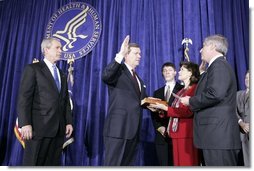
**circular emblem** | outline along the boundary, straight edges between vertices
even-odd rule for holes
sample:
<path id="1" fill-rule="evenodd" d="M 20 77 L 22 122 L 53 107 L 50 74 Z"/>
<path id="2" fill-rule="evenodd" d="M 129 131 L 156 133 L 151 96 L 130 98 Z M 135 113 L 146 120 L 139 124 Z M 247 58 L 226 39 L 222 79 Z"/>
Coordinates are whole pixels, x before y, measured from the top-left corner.
<path id="1" fill-rule="evenodd" d="M 102 29 L 100 18 L 96 10 L 90 5 L 85 3 L 79 2 L 73 2 L 61 7 L 53 14 L 48 23 L 45 34 L 45 38 L 52 37 L 58 38 L 61 42 L 62 46 L 62 54 L 61 59 L 65 60 L 70 59 L 78 59 L 88 54 L 95 46 L 100 36 L 101 32 L 101 27 Z"/>

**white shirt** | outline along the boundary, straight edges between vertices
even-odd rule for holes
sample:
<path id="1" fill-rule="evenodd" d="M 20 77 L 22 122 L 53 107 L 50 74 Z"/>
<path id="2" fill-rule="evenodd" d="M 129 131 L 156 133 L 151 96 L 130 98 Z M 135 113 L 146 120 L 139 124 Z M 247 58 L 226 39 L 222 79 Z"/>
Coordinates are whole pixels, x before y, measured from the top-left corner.
<path id="1" fill-rule="evenodd" d="M 133 77 L 133 73 L 132 70 L 135 70 L 126 63 L 125 64 L 132 75 Z M 141 90 L 141 84 L 138 77 L 136 76 L 135 76 L 137 80 L 139 86 L 139 90 Z"/>
<path id="2" fill-rule="evenodd" d="M 56 64 L 53 64 L 48 60 L 45 58 L 43 59 L 45 63 L 49 69 L 54 79 L 54 75 L 53 66 L 54 65 Z M 60 85 L 61 85 L 61 81 L 60 77 L 61 79 L 59 70 L 56 66 L 57 70 L 57 72 L 59 80 Z"/>
<path id="3" fill-rule="evenodd" d="M 166 82 L 166 83 L 164 91 L 164 96 L 166 96 L 166 93 L 169 85 L 170 88 L 170 94 L 171 94 L 173 89 L 174 89 L 176 82 L 175 80 L 174 80 L 170 82 Z"/>
<path id="4" fill-rule="evenodd" d="M 224 56 L 221 54 L 219 54 L 215 56 L 210 60 L 208 67 L 219 57 Z"/>

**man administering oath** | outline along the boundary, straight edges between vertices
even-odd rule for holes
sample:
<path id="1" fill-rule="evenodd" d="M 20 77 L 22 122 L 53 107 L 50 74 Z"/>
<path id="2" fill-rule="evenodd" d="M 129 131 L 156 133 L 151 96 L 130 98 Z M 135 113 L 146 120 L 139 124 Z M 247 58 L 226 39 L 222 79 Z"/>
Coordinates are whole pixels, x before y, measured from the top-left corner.
<path id="1" fill-rule="evenodd" d="M 236 114 L 236 95 L 237 87 L 235 74 L 230 65 L 226 60 L 226 56 L 228 49 L 228 41 L 224 36 L 218 35 L 213 35 L 208 37 L 204 40 L 202 49 L 200 51 L 202 61 L 208 63 L 208 68 L 202 75 L 197 85 L 197 88 L 194 96 L 190 97 L 186 96 L 181 98 L 181 104 L 189 105 L 191 110 L 194 111 L 194 143 L 196 147 L 202 150 L 204 161 L 206 166 L 236 166 L 238 162 L 238 157 L 241 147 L 239 133 L 240 135 L 239 128 L 237 121 L 238 121 Z"/>

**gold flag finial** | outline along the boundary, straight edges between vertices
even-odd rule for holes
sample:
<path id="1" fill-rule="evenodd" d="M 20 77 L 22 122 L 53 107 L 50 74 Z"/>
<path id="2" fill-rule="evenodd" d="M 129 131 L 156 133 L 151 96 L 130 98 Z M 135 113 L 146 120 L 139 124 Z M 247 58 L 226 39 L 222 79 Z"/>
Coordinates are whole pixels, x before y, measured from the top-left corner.
<path id="1" fill-rule="evenodd" d="M 184 56 L 185 54 L 185 58 L 189 63 L 190 59 L 190 58 L 188 54 L 189 49 L 188 46 L 190 44 L 192 44 L 192 40 L 189 38 L 184 38 L 182 41 L 182 45 L 185 45 Z"/>

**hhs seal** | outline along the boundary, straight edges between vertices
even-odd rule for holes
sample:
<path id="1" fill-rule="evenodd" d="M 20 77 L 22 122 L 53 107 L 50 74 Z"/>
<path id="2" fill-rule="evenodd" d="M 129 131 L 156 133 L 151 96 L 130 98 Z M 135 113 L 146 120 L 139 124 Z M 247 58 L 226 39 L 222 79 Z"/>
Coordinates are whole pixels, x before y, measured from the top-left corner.
<path id="1" fill-rule="evenodd" d="M 62 46 L 62 59 L 65 60 L 73 58 L 74 59 L 78 59 L 88 54 L 95 46 L 100 36 L 101 32 L 101 23 L 100 18 L 97 12 L 93 7 L 88 4 L 80 2 L 72 2 L 57 10 L 51 17 L 46 29 L 45 37 L 54 37 L 60 39 Z"/>

